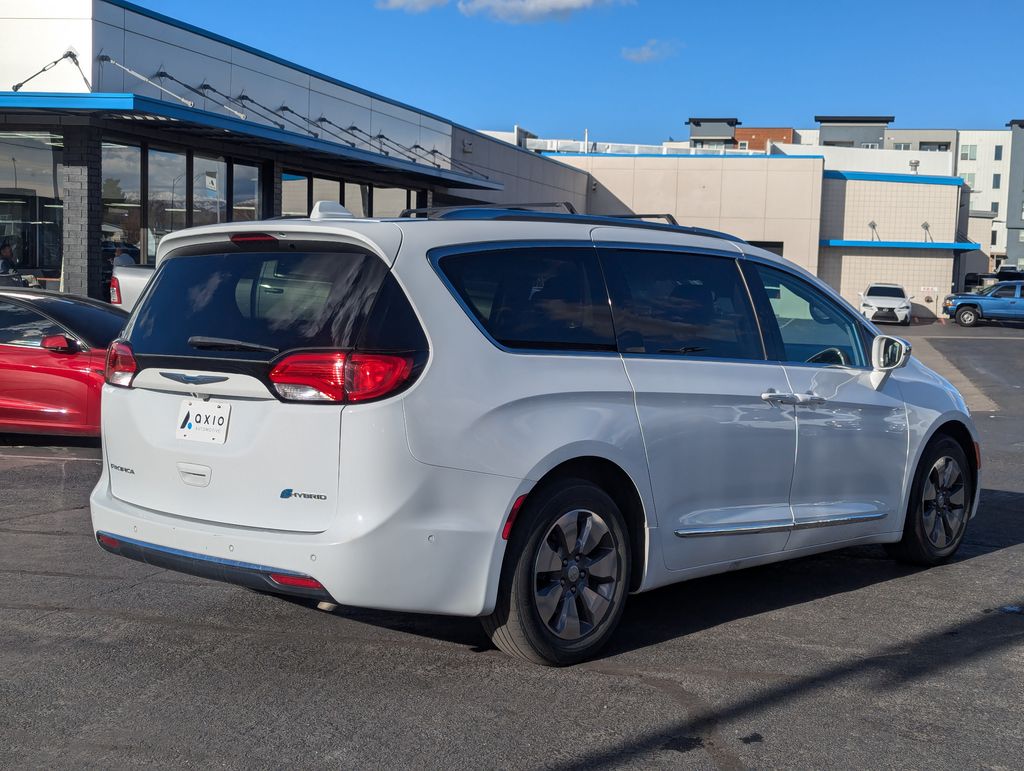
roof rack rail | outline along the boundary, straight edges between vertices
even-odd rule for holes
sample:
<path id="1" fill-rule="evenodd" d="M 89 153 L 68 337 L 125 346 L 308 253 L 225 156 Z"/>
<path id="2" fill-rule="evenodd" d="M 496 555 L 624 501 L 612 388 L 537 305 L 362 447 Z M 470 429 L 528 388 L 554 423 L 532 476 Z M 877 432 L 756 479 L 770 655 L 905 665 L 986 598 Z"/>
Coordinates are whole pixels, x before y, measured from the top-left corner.
<path id="1" fill-rule="evenodd" d="M 425 213 L 428 218 L 437 220 L 514 221 L 554 222 L 586 224 L 657 230 L 695 235 L 746 244 L 744 239 L 722 232 L 704 228 L 636 219 L 637 215 L 601 215 L 581 214 L 574 211 L 539 211 L 524 208 L 520 205 L 504 205 L 486 204 L 443 207 L 420 210 L 407 210 L 401 214 L 406 217 L 409 213 Z M 639 215 L 648 217 L 663 216 L 667 219 L 672 215 Z"/>
<path id="2" fill-rule="evenodd" d="M 635 213 L 637 214 L 618 214 L 604 215 L 609 217 L 634 220 L 664 219 L 669 225 L 678 226 L 680 225 L 672 213 L 663 213 L 657 214 L 653 213 L 647 214 Z"/>
<path id="3" fill-rule="evenodd" d="M 470 204 L 435 207 L 410 208 L 402 211 L 398 217 L 405 218 L 416 216 L 421 216 L 433 219 L 443 218 L 444 215 L 450 212 L 469 208 L 486 210 L 490 209 L 509 210 L 532 212 L 540 212 L 553 209 L 568 214 L 578 214 L 577 210 L 572 203 L 565 201 L 554 202 L 493 204 Z"/>

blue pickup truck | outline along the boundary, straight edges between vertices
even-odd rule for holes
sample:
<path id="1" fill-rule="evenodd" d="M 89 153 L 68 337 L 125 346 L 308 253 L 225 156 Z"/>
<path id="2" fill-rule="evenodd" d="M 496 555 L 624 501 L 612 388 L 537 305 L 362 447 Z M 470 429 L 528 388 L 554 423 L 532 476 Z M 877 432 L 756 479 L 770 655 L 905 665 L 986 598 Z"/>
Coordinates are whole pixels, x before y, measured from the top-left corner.
<path id="1" fill-rule="evenodd" d="M 986 288 L 978 293 L 960 293 L 947 296 L 943 302 L 943 311 L 949 318 L 955 318 L 960 325 L 970 327 L 983 320 L 1017 320 L 1024 321 L 1024 297 L 1022 293 L 1023 281 L 1004 281 Z"/>

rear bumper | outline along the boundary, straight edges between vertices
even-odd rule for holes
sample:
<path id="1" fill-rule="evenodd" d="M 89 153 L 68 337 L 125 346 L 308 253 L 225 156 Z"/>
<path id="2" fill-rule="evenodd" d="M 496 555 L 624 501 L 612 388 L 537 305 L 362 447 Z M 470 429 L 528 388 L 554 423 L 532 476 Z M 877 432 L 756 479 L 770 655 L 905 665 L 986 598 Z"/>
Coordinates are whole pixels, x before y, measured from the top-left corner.
<path id="1" fill-rule="evenodd" d="M 275 567 L 240 562 L 148 543 L 100 531 L 96 533 L 98 544 L 108 552 L 154 566 L 196 576 L 240 585 L 255 590 L 326 602 L 336 602 L 326 590 L 285 585 L 273 579 L 273 575 L 307 579 L 312 578 L 307 575 Z"/>
<path id="2" fill-rule="evenodd" d="M 296 594 L 267 581 L 269 572 L 285 572 L 313 578 L 323 586 L 325 594 L 297 594 L 354 607 L 467 616 L 485 615 L 493 610 L 505 544 L 500 535 L 504 517 L 524 483 L 510 478 L 424 466 L 425 474 L 418 480 L 405 479 L 414 489 L 392 485 L 397 497 L 378 501 L 374 510 L 359 507 L 324 533 L 302 533 L 233 526 L 169 515 L 127 503 L 112 496 L 105 473 L 89 498 L 93 530 L 127 544 L 113 553 L 166 568 L 279 593 Z"/>

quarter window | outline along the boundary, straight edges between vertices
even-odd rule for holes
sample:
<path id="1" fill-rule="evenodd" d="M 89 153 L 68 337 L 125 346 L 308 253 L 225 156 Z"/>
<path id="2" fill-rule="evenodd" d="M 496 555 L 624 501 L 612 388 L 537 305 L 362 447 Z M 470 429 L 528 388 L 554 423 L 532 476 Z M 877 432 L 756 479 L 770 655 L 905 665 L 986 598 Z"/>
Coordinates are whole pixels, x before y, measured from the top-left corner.
<path id="1" fill-rule="evenodd" d="M 446 256 L 439 261 L 440 269 L 474 317 L 497 342 L 511 348 L 552 350 L 615 351 L 610 308 L 593 247 L 530 247 L 504 249 Z"/>
<path id="2" fill-rule="evenodd" d="M 45 336 L 66 334 L 65 330 L 37 312 L 12 303 L 0 302 L 0 344 L 13 345 L 39 348 Z"/>
<path id="3" fill-rule="evenodd" d="M 752 277 L 752 290 L 768 312 L 760 314 L 767 339 L 774 340 L 778 358 L 784 362 L 825 366 L 865 367 L 866 360 L 858 323 L 836 303 L 810 284 L 788 273 L 762 265 L 753 265 L 749 272 Z"/>
<path id="4" fill-rule="evenodd" d="M 600 250 L 611 299 L 619 350 L 623 353 L 633 353 L 741 359 L 765 359 L 764 351 L 748 294 L 735 261 L 731 258 L 675 252 L 622 249 Z"/>

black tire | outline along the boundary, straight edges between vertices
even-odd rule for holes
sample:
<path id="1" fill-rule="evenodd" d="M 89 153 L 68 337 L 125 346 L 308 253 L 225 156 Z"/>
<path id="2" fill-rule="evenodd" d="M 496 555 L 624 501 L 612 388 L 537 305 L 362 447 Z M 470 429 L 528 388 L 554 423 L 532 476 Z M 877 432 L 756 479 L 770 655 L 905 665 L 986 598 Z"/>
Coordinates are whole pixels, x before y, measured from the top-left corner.
<path id="1" fill-rule="evenodd" d="M 929 566 L 940 564 L 950 559 L 960 546 L 971 514 L 974 492 L 973 472 L 963 448 L 951 437 L 943 435 L 936 438 L 926 448 L 916 471 L 902 539 L 898 543 L 887 545 L 887 549 L 894 558 L 914 564 Z M 960 492 L 947 495 L 936 488 L 936 480 L 941 478 L 942 471 L 936 472 L 936 467 L 942 458 L 955 462 L 960 478 Z M 950 489 L 956 488 L 956 484 L 952 484 Z M 956 513 L 958 506 L 963 510 Z"/>
<path id="2" fill-rule="evenodd" d="M 910 326 L 911 324 L 911 318 L 908 316 L 905 320 L 901 322 L 901 326 Z"/>
<path id="3" fill-rule="evenodd" d="M 575 478 L 556 481 L 531 494 L 517 518 L 506 552 L 495 611 L 481 621 L 496 647 L 513 656 L 543 666 L 565 666 L 591 658 L 611 637 L 620 620 L 628 588 L 631 564 L 628 532 L 623 515 L 610 496 L 591 482 Z M 565 531 L 559 527 L 559 522 L 576 522 L 578 535 L 584 530 L 591 534 L 584 548 L 599 534 L 601 539 L 577 561 L 572 554 L 564 560 Z M 549 598 L 559 597 L 552 614 L 545 617 L 539 608 L 541 594 Z M 566 640 L 555 630 L 560 624 Z M 555 570 L 542 571 L 545 562 Z M 613 575 L 611 587 L 608 577 L 597 572 Z M 600 615 L 590 610 L 593 602 Z M 574 638 L 571 630 L 580 632 Z"/>
<path id="4" fill-rule="evenodd" d="M 980 319 L 980 315 L 976 308 L 968 306 L 959 309 L 956 314 L 957 323 L 965 327 L 972 327 L 976 325 Z"/>

